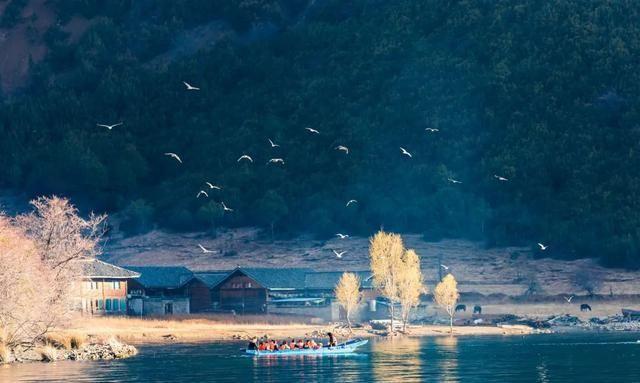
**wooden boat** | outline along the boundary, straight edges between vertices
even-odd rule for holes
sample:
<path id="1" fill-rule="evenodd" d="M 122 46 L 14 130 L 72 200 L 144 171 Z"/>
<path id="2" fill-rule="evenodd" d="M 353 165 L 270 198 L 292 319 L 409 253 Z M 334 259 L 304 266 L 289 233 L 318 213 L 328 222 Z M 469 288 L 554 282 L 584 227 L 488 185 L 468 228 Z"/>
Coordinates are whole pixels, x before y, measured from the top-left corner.
<path id="1" fill-rule="evenodd" d="M 324 347 L 317 349 L 299 349 L 293 350 L 271 351 L 245 350 L 246 354 L 258 357 L 269 356 L 286 356 L 309 355 L 319 356 L 330 355 L 337 355 L 354 353 L 358 347 L 365 345 L 369 341 L 365 339 L 354 339 L 331 347 Z"/>
<path id="2" fill-rule="evenodd" d="M 623 317 L 633 318 L 637 318 L 640 317 L 640 310 L 626 309 L 622 308 L 624 309 L 621 310 L 622 312 Z"/>

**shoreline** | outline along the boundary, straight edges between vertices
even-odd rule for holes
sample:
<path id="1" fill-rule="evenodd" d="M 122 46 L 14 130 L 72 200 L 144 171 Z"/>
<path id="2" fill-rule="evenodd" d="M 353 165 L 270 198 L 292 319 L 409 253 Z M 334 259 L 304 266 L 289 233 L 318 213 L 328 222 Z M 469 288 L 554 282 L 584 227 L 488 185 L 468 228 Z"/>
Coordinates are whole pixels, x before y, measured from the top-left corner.
<path id="1" fill-rule="evenodd" d="M 279 339 L 298 338 L 323 338 L 327 332 L 334 332 L 340 338 L 352 337 L 371 338 L 389 336 L 383 331 L 376 331 L 367 326 L 354 329 L 351 335 L 346 328 L 328 325 L 297 323 L 231 323 L 218 321 L 211 319 L 176 319 L 172 320 L 160 319 L 117 318 L 94 318 L 83 320 L 70 328 L 57 330 L 63 333 L 86 333 L 91 336 L 104 337 L 112 336 L 130 344 L 138 345 L 151 344 L 238 341 L 247 340 L 254 336 L 259 338 L 264 337 Z M 522 325 L 502 326 L 488 326 L 453 326 L 453 336 L 504 336 L 530 334 L 542 332 L 531 327 Z M 449 325 L 410 325 L 407 333 L 398 333 L 398 336 L 418 337 L 449 336 Z"/>

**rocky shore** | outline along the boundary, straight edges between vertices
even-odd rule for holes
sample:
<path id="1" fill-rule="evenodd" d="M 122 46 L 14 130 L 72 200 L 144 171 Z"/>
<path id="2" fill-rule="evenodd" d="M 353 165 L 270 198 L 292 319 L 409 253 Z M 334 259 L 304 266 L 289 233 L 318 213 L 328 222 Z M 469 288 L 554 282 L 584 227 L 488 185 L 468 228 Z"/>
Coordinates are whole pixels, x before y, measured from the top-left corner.
<path id="1" fill-rule="evenodd" d="M 63 360 L 107 360 L 128 358 L 138 353 L 136 347 L 121 342 L 114 338 L 105 340 L 95 339 L 90 339 L 86 344 L 78 345 L 78 347 L 70 347 L 60 343 L 54 342 L 47 342 L 34 347 L 16 350 L 11 355 L 8 363 L 43 362 L 53 362 Z"/>

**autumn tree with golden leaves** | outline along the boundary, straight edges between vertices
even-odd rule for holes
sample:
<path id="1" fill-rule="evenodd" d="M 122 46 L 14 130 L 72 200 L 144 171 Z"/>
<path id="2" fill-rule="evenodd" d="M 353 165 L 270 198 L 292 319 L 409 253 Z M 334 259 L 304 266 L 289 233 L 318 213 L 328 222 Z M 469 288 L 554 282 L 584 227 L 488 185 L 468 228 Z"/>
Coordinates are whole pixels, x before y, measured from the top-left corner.
<path id="1" fill-rule="evenodd" d="M 357 308 L 360 302 L 361 297 L 360 286 L 360 280 L 356 274 L 344 272 L 342 275 L 335 289 L 335 294 L 338 301 L 345 311 L 347 323 L 349 328 L 349 331 L 352 332 L 351 315 Z"/>
<path id="2" fill-rule="evenodd" d="M 450 333 L 453 333 L 453 320 L 455 312 L 455 307 L 459 297 L 457 286 L 457 282 L 452 274 L 447 274 L 437 285 L 434 290 L 434 301 L 446 311 L 450 318 Z"/>

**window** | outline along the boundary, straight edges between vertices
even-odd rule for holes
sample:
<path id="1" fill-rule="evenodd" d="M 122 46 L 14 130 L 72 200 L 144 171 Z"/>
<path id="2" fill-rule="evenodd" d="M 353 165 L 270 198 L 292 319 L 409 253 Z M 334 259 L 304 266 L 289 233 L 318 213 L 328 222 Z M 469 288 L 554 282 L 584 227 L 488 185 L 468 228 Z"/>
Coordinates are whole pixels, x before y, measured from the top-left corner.
<path id="1" fill-rule="evenodd" d="M 252 283 L 251 282 L 247 282 L 245 285 L 246 288 L 250 288 L 252 287 Z"/>
<path id="2" fill-rule="evenodd" d="M 126 312 L 127 309 L 126 304 L 126 299 L 122 298 L 124 299 L 120 299 L 120 311 L 125 312 Z"/>
<path id="3" fill-rule="evenodd" d="M 120 281 L 113 281 L 113 289 L 115 289 L 119 290 L 121 288 Z"/>
<path id="4" fill-rule="evenodd" d="M 105 301 L 105 309 L 106 311 L 110 311 L 112 310 L 111 299 L 107 298 Z"/>
<path id="5" fill-rule="evenodd" d="M 98 299 L 97 301 L 96 299 L 96 309 L 99 310 L 103 310 L 104 308 L 103 304 L 103 300 L 102 299 Z"/>
<path id="6" fill-rule="evenodd" d="M 232 283 L 231 286 L 231 288 L 235 289 L 239 289 L 242 288 L 242 283 Z"/>

